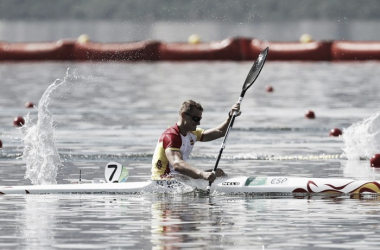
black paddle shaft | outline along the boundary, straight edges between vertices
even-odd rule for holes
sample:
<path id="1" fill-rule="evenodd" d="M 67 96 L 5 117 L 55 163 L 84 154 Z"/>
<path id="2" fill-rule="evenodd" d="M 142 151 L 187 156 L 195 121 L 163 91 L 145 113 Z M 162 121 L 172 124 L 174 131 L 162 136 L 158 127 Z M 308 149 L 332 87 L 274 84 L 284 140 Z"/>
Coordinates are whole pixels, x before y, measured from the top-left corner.
<path id="1" fill-rule="evenodd" d="M 241 104 L 244 97 L 245 93 L 248 89 L 255 81 L 260 73 L 264 65 L 269 49 L 268 47 L 260 53 L 249 72 L 242 88 L 242 91 L 239 98 L 238 103 Z M 230 121 L 224 138 L 221 146 L 219 154 L 217 158 L 216 163 L 213 169 L 213 173 L 215 173 L 217 169 L 222 154 L 225 147 L 229 132 L 233 126 L 236 116 L 236 112 L 234 112 Z M 209 184 L 206 191 L 210 192 L 210 189 L 212 182 L 209 182 Z"/>

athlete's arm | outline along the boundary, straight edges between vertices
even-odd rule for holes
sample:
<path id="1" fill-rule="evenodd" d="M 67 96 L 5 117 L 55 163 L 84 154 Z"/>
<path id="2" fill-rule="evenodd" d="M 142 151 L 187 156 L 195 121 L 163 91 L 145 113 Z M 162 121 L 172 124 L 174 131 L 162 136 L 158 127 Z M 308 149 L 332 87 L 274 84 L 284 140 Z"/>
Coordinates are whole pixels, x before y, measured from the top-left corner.
<path id="1" fill-rule="evenodd" d="M 175 171 L 193 178 L 196 179 L 204 179 L 213 182 L 216 178 L 215 174 L 214 174 L 210 172 L 206 172 L 199 169 L 193 167 L 183 160 L 181 152 L 177 150 L 171 150 L 169 149 L 164 151 L 168 160 L 173 167 Z"/>
<path id="2" fill-rule="evenodd" d="M 203 136 L 202 141 L 211 141 L 222 137 L 225 136 L 229 123 L 232 117 L 233 116 L 229 116 L 225 121 L 216 127 L 211 129 L 206 130 L 203 132 Z M 239 103 L 235 103 L 232 107 L 230 113 L 231 114 L 236 111 L 238 113 L 237 116 L 241 115 L 240 114 L 240 105 Z"/>

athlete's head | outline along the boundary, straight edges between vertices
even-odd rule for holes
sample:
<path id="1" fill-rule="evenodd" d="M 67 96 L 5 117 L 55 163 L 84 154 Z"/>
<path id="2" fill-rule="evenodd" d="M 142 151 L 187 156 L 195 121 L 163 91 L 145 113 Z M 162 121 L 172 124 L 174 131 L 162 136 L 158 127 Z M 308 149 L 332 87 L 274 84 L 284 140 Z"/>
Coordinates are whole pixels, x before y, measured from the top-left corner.
<path id="1" fill-rule="evenodd" d="M 181 105 L 179 113 L 180 117 L 180 123 L 182 128 L 188 131 L 192 131 L 196 130 L 197 125 L 199 125 L 202 118 L 203 106 L 202 108 L 201 104 L 196 102 L 192 100 L 187 100 Z"/>
<path id="2" fill-rule="evenodd" d="M 190 112 L 194 110 L 194 109 L 198 109 L 199 111 L 203 111 L 203 108 L 201 104 L 196 102 L 192 100 L 187 100 L 180 106 L 180 110 L 179 112 L 180 114 L 186 112 Z"/>

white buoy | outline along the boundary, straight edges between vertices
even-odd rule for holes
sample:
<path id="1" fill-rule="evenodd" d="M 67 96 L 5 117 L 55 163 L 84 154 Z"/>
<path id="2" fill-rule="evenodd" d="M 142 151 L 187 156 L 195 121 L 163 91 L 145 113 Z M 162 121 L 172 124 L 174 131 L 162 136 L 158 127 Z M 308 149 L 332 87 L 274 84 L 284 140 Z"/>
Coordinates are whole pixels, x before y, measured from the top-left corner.
<path id="1" fill-rule="evenodd" d="M 90 39 L 88 35 L 87 34 L 83 34 L 79 36 L 77 40 L 78 43 L 83 44 L 90 42 Z"/>
<path id="2" fill-rule="evenodd" d="M 300 42 L 303 43 L 308 43 L 313 41 L 313 39 L 311 35 L 307 34 L 303 34 L 300 38 Z"/>
<path id="3" fill-rule="evenodd" d="M 189 36 L 188 41 L 189 44 L 196 44 L 201 42 L 201 40 L 200 36 L 196 34 L 193 34 Z"/>

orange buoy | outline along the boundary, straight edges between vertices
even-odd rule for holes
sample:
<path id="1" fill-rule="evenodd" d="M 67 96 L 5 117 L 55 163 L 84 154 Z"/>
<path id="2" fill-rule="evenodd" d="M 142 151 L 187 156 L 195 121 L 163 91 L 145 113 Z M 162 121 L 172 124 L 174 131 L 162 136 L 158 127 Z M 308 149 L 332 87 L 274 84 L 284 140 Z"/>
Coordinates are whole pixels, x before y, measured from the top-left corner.
<path id="1" fill-rule="evenodd" d="M 332 130 L 331 128 L 329 135 L 332 136 L 337 137 L 341 135 L 342 135 L 342 131 L 338 128 L 333 128 Z"/>
<path id="2" fill-rule="evenodd" d="M 17 116 L 19 117 L 15 117 L 13 122 L 14 126 L 20 127 L 24 125 L 25 123 L 25 121 L 23 117 Z"/>
<path id="3" fill-rule="evenodd" d="M 376 168 L 380 167 L 380 154 L 376 154 L 370 159 L 370 163 L 371 167 L 375 167 Z"/>
<path id="4" fill-rule="evenodd" d="M 34 103 L 30 102 L 27 102 L 25 105 L 26 108 L 33 108 L 34 107 Z"/>
<path id="5" fill-rule="evenodd" d="M 269 92 L 273 92 L 274 89 L 273 88 L 271 85 L 267 85 L 265 88 L 266 91 Z"/>
<path id="6" fill-rule="evenodd" d="M 315 117 L 315 113 L 312 111 L 310 110 L 305 113 L 305 117 L 309 119 L 314 119 Z"/>

